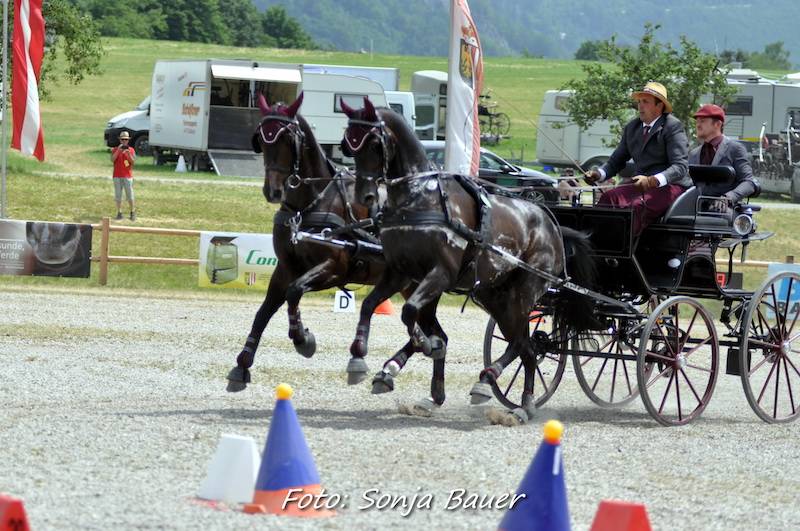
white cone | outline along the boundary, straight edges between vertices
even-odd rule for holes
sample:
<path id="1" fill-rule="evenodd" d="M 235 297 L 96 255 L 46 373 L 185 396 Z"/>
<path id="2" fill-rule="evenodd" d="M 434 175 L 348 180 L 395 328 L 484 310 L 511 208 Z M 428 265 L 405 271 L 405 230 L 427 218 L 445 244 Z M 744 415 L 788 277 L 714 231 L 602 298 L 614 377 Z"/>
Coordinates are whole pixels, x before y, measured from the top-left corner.
<path id="1" fill-rule="evenodd" d="M 178 159 L 175 171 L 178 172 L 186 172 L 187 168 L 185 160 L 183 155 L 181 154 Z"/>
<path id="2" fill-rule="evenodd" d="M 199 498 L 230 503 L 248 503 L 252 502 L 255 484 L 260 467 L 261 461 L 255 441 L 250 437 L 228 434 L 223 434 L 212 459 L 208 466 L 207 474 L 198 494 Z"/>

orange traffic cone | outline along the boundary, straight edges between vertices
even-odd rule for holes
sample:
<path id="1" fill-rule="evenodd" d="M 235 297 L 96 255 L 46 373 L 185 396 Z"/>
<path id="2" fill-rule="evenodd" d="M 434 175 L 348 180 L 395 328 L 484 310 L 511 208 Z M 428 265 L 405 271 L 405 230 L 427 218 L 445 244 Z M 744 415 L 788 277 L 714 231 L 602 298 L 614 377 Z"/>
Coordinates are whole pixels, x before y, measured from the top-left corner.
<path id="1" fill-rule="evenodd" d="M 0 492 L 0 531 L 30 531 L 30 529 L 22 500 Z"/>
<path id="2" fill-rule="evenodd" d="M 614 500 L 602 500 L 599 506 L 591 527 L 591 531 L 651 531 L 651 527 L 645 506 L 643 504 Z"/>
<path id="3" fill-rule="evenodd" d="M 334 516 L 336 512 L 327 508 L 320 484 L 320 480 L 316 467 L 290 399 L 293 393 L 292 388 L 286 384 L 280 384 L 277 388 L 277 399 L 256 483 L 252 503 L 243 506 L 246 513 L 266 513 L 290 516 L 316 518 Z"/>
<path id="4" fill-rule="evenodd" d="M 386 299 L 386 300 L 379 304 L 374 310 L 374 314 L 379 315 L 394 315 L 394 311 L 393 306 L 390 299 Z"/>

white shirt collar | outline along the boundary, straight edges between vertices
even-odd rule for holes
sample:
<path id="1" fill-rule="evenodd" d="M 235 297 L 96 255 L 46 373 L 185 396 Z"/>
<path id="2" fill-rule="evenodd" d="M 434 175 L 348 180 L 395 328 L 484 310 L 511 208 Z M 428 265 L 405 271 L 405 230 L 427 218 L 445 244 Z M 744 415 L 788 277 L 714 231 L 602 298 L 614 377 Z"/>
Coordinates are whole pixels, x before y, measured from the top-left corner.
<path id="1" fill-rule="evenodd" d="M 649 123 L 643 123 L 643 127 L 649 127 L 652 129 L 654 125 L 660 118 L 660 116 L 659 116 L 651 122 Z"/>

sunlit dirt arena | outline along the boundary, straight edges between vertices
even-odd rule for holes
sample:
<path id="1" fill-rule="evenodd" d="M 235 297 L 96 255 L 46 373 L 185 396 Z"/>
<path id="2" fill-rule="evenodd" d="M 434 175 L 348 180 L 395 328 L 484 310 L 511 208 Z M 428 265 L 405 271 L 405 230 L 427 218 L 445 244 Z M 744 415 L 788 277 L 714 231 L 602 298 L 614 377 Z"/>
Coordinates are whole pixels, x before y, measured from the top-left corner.
<path id="1" fill-rule="evenodd" d="M 485 408 L 470 407 L 468 393 L 480 370 L 486 314 L 470 305 L 462 315 L 455 306 L 440 309 L 441 322 L 450 336 L 446 379 L 447 401 L 431 418 L 405 416 L 397 410 L 428 395 L 431 361 L 416 355 L 397 379 L 394 393 L 371 395 L 370 378 L 358 386 L 347 387 L 345 371 L 357 315 L 332 312 L 333 302 L 319 299 L 302 302 L 303 320 L 317 337 L 318 349 L 312 360 L 299 357 L 287 336 L 286 317 L 278 315 L 268 328 L 255 361 L 252 384 L 240 394 L 227 394 L 225 377 L 240 350 L 258 304 L 254 299 L 155 298 L 129 294 L 102 295 L 17 289 L 0 294 L 0 359 L 3 383 L 0 390 L 0 490 L 22 497 L 33 529 L 120 529 L 143 528 L 195 529 L 306 528 L 348 529 L 421 528 L 496 529 L 541 441 L 544 421 L 558 417 L 565 426 L 562 444 L 570 513 L 574 529 L 588 529 L 600 500 L 612 498 L 643 502 L 655 529 L 790 529 L 800 520 L 800 459 L 796 450 L 800 424 L 766 425 L 748 407 L 738 377 L 720 375 L 712 402 L 699 420 L 683 428 L 664 428 L 651 419 L 638 399 L 621 409 L 600 409 L 583 396 L 569 364 L 560 388 L 529 425 L 511 428 L 488 424 Z M 195 498 L 222 433 L 251 436 L 262 448 L 269 428 L 278 383 L 289 382 L 295 391 L 292 400 L 326 492 L 338 501 L 337 516 L 323 521 L 243 514 L 238 507 L 210 507 Z M 407 339 L 397 315 L 374 317 L 368 361 L 371 375 Z"/>

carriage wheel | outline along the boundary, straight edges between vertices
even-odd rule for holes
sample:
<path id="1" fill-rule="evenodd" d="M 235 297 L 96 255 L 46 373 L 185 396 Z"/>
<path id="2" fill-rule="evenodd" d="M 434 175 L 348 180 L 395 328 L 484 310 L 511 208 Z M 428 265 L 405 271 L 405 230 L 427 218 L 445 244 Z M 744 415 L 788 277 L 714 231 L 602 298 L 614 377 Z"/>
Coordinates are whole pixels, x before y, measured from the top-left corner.
<path id="1" fill-rule="evenodd" d="M 534 387 L 534 401 L 536 408 L 540 407 L 552 396 L 561 380 L 566 364 L 566 354 L 554 352 L 555 348 L 537 348 L 538 353 Z M 521 398 L 524 385 L 524 368 L 522 360 L 518 358 L 508 365 L 499 378 L 492 385 L 494 395 L 506 407 L 513 409 L 521 406 Z M 485 367 L 489 367 L 504 353 L 508 343 L 497 326 L 494 319 L 490 317 L 485 332 L 483 354 Z M 556 334 L 552 331 L 553 319 L 552 315 L 543 315 L 533 312 L 530 323 L 531 341 L 540 346 L 550 345 L 556 347 L 558 342 L 554 341 Z"/>
<path id="2" fill-rule="evenodd" d="M 750 301 L 744 319 L 740 346 L 739 363 L 741 378 L 747 400 L 754 411 L 761 419 L 768 423 L 789 422 L 800 416 L 800 326 L 798 316 L 800 312 L 797 301 L 792 302 L 791 294 L 800 294 L 800 274 L 793 272 L 782 272 L 767 279 Z"/>
<path id="3" fill-rule="evenodd" d="M 718 373 L 718 341 L 715 326 L 709 313 L 700 303 L 688 297 L 671 297 L 659 305 L 649 317 L 642 331 L 640 338 L 637 366 L 637 383 L 645 406 L 652 417 L 663 425 L 668 426 L 687 424 L 699 416 L 709 403 L 715 386 Z"/>
<path id="4" fill-rule="evenodd" d="M 510 120 L 508 116 L 504 113 L 501 112 L 496 114 L 492 117 L 494 128 L 496 133 L 501 136 L 507 135 L 510 130 Z"/>
<path id="5" fill-rule="evenodd" d="M 574 369 L 578 382 L 586 395 L 595 403 L 602 407 L 620 406 L 628 403 L 639 395 L 636 380 L 636 357 L 638 353 L 638 328 L 629 335 L 630 329 L 629 318 L 613 318 L 607 330 L 595 331 L 582 333 L 570 342 L 573 350 L 597 353 L 608 357 L 572 355 Z M 632 356 L 634 359 L 620 359 L 619 356 Z"/>

